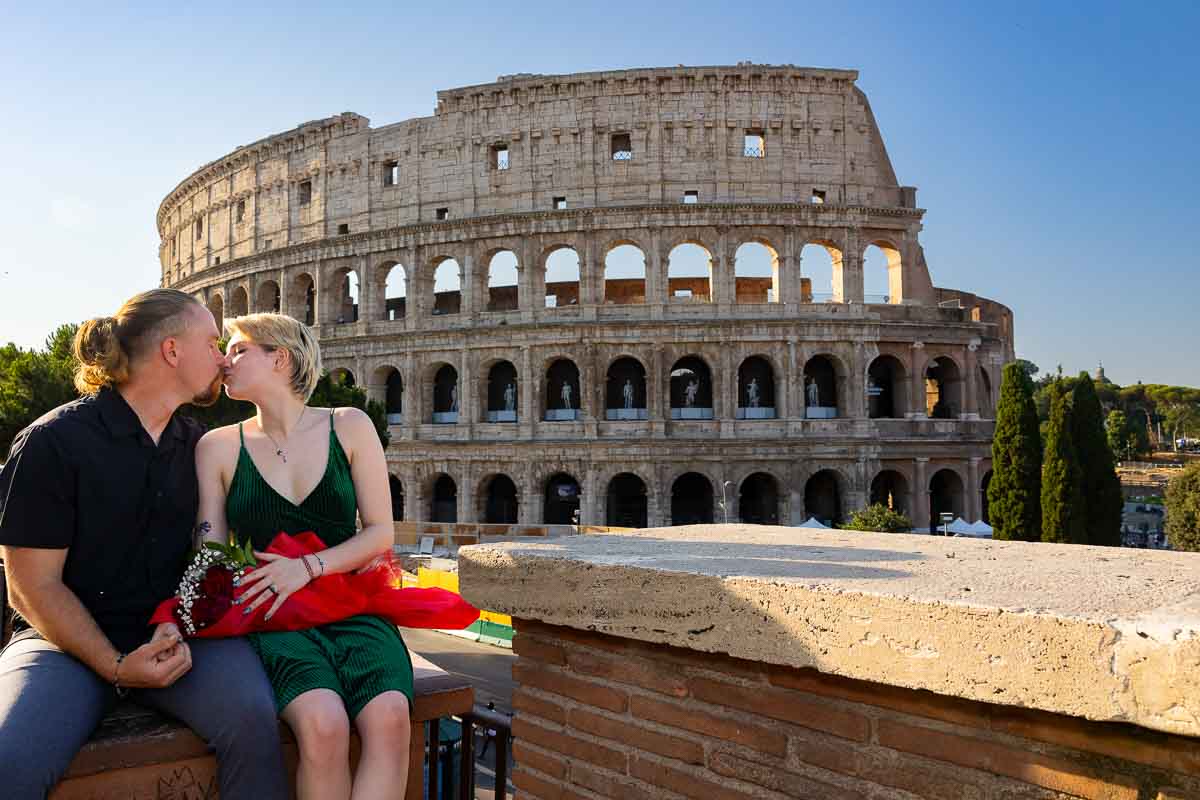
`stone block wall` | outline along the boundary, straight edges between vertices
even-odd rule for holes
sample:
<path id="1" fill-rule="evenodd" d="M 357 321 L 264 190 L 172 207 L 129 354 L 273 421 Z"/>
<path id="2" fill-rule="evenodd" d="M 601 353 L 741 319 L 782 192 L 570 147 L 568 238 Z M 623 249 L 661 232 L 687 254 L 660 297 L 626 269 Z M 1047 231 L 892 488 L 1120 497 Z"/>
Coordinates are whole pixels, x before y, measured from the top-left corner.
<path id="1" fill-rule="evenodd" d="M 1092 800 L 1175 800 L 1200 797 L 1200 741 L 1125 724 L 1099 723 L 1047 712 L 985 703 L 828 675 L 812 670 L 768 664 L 516 619 L 514 747 L 518 797 L 542 800 L 612 798 L 691 798 L 733 800 L 756 798 L 833 798 L 991 800 L 1086 798 Z"/>

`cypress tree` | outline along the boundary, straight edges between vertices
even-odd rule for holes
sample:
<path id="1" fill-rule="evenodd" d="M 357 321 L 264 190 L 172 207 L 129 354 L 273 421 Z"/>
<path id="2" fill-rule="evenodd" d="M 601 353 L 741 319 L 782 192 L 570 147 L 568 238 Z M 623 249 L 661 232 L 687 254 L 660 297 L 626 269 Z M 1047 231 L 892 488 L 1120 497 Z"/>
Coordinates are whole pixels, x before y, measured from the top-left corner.
<path id="1" fill-rule="evenodd" d="M 1114 457 L 1109 446 L 1101 405 L 1092 378 L 1082 371 L 1072 391 L 1071 413 L 1072 421 L 1072 437 L 1081 473 L 1081 486 L 1084 503 L 1085 533 L 1087 542 L 1094 545 L 1121 546 L 1120 530 L 1123 499 L 1119 478 L 1115 469 Z"/>
<path id="2" fill-rule="evenodd" d="M 1040 509 L 1042 462 L 1042 449 L 1032 379 L 1019 361 L 1005 365 L 1002 376 L 992 447 L 992 477 L 988 487 L 989 518 L 997 539 L 1036 541 L 1041 539 L 1041 513 Z"/>
<path id="3" fill-rule="evenodd" d="M 1072 427 L 1072 414 L 1064 389 L 1056 382 L 1050 393 L 1050 412 L 1042 471 L 1041 501 L 1042 515 L 1042 541 L 1050 542 L 1083 544 L 1087 542 L 1085 509 L 1081 486 L 1081 475 L 1071 435 Z"/>

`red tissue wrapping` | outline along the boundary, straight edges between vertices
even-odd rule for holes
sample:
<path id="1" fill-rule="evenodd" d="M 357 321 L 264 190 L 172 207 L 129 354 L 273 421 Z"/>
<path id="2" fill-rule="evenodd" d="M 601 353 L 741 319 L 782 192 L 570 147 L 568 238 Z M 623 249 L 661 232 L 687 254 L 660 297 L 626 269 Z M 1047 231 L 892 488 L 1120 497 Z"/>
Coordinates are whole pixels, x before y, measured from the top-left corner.
<path id="1" fill-rule="evenodd" d="M 265 602 L 250 615 L 243 614 L 243 606 L 231 603 L 244 590 L 232 586 L 232 573 L 225 567 L 212 567 L 198 587 L 198 595 L 193 603 L 192 616 L 199 628 L 195 636 L 199 638 L 235 637 L 255 632 L 302 630 L 364 614 L 380 616 L 399 626 L 417 628 L 463 629 L 479 619 L 479 611 L 457 594 L 441 588 L 402 588 L 399 572 L 389 563 L 384 563 L 362 573 L 346 573 L 320 576 L 290 596 L 268 621 L 263 618 L 271 603 Z M 305 531 L 294 536 L 281 532 L 271 542 L 266 551 L 293 558 L 322 551 L 326 546 L 315 533 Z M 161 602 L 151 618 L 151 626 L 166 622 L 180 623 L 178 615 L 180 598 L 176 596 Z"/>

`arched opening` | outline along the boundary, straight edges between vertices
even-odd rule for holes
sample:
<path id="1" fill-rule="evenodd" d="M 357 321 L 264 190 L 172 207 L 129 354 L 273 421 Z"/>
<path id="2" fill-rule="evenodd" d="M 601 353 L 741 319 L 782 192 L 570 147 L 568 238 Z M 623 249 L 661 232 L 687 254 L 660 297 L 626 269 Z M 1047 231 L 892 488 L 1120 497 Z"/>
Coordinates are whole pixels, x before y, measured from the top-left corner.
<path id="1" fill-rule="evenodd" d="M 486 311 L 506 311 L 519 309 L 519 274 L 517 257 L 512 251 L 504 250 L 494 254 L 490 260 L 488 268 L 487 295 Z"/>
<path id="2" fill-rule="evenodd" d="M 580 380 L 578 367 L 570 359 L 557 359 L 549 367 L 546 374 L 545 415 L 546 421 L 567 421 L 580 419 Z"/>
<path id="3" fill-rule="evenodd" d="M 742 482 L 739 494 L 739 518 L 741 522 L 753 524 L 772 525 L 779 525 L 779 495 L 777 482 L 774 477 L 766 473 L 759 472 L 751 475 Z"/>
<path id="4" fill-rule="evenodd" d="M 279 313 L 281 308 L 281 293 L 279 285 L 274 281 L 268 280 L 261 283 L 258 287 L 256 294 L 255 310 L 258 312 Z"/>
<path id="5" fill-rule="evenodd" d="M 491 422 L 518 422 L 518 386 L 517 371 L 510 361 L 499 361 L 488 370 L 486 393 L 486 421 Z"/>
<path id="6" fill-rule="evenodd" d="M 695 472 L 689 472 L 678 477 L 672 485 L 671 504 L 671 525 L 703 524 L 712 523 L 714 519 L 714 497 L 712 484 L 706 476 Z"/>
<path id="7" fill-rule="evenodd" d="M 823 355 L 818 355 L 809 359 L 804 368 L 804 390 L 806 417 L 810 419 L 828 419 L 837 417 L 840 403 L 839 382 L 839 375 L 832 359 Z"/>
<path id="8" fill-rule="evenodd" d="M 433 405 L 432 422 L 436 424 L 446 424 L 457 423 L 459 414 L 458 378 L 456 369 L 452 365 L 442 365 L 436 372 L 433 387 Z"/>
<path id="9" fill-rule="evenodd" d="M 229 313 L 231 317 L 239 317 L 244 316 L 249 313 L 249 303 L 247 290 L 242 286 L 237 286 L 232 290 L 229 308 Z"/>
<path id="10" fill-rule="evenodd" d="M 394 475 L 389 475 L 389 483 L 392 511 L 392 517 L 393 521 L 403 521 L 404 517 L 404 495 L 403 486 L 400 480 Z"/>
<path id="11" fill-rule="evenodd" d="M 694 356 L 685 356 L 676 362 L 670 373 L 671 419 L 713 419 L 712 399 L 713 391 L 710 371 L 707 365 L 701 358 Z"/>
<path id="12" fill-rule="evenodd" d="M 403 380 L 400 372 L 395 369 L 390 369 L 387 374 L 385 385 L 385 409 L 388 424 L 401 424 L 403 420 Z"/>
<path id="13" fill-rule="evenodd" d="M 942 533 L 942 514 L 952 514 L 947 523 L 965 515 L 965 499 L 963 482 L 957 473 L 949 469 L 942 469 L 935 473 L 930 480 L 928 488 L 930 499 L 930 511 L 929 530 L 933 533 Z"/>
<path id="14" fill-rule="evenodd" d="M 518 520 L 518 493 L 514 482 L 506 475 L 500 474 L 495 476 L 488 482 L 486 487 L 483 520 L 486 524 L 516 524 Z"/>
<path id="15" fill-rule="evenodd" d="M 461 310 L 461 269 L 457 261 L 452 258 L 445 258 L 438 263 L 434 272 L 434 301 L 432 315 L 439 315 L 458 314 Z"/>
<path id="16" fill-rule="evenodd" d="M 607 371 L 606 390 L 606 404 L 605 415 L 607 420 L 645 420 L 647 416 L 646 374 L 643 365 L 637 360 L 631 357 L 621 357 L 611 363 Z"/>
<path id="17" fill-rule="evenodd" d="M 962 410 L 962 382 L 959 368 L 953 360 L 944 355 L 931 361 L 926 368 L 925 374 L 926 404 L 926 413 L 928 417 L 936 419 L 957 419 Z"/>
<path id="18" fill-rule="evenodd" d="M 841 496 L 837 474 L 832 470 L 825 469 L 817 472 L 806 481 L 804 497 L 806 516 L 814 518 L 829 527 L 835 526 L 842 518 Z"/>
<path id="19" fill-rule="evenodd" d="M 314 280 L 308 273 L 300 273 L 291 283 L 289 287 L 289 309 L 294 317 L 305 324 L 311 326 L 315 324 L 317 301 Z"/>
<path id="20" fill-rule="evenodd" d="M 404 318 L 406 314 L 407 276 L 405 268 L 397 263 L 390 266 L 387 271 L 384 282 L 384 297 L 383 320 L 399 320 Z"/>
<path id="21" fill-rule="evenodd" d="M 981 480 L 980 492 L 981 494 L 981 518 L 984 523 L 990 524 L 990 512 L 988 494 L 988 490 L 993 473 L 990 469 L 986 471 Z"/>
<path id="22" fill-rule="evenodd" d="M 357 385 L 354 374 L 348 368 L 342 367 L 338 367 L 330 370 L 329 375 L 331 382 L 336 385 L 348 387 L 353 387 Z"/>
<path id="23" fill-rule="evenodd" d="M 992 391 L 992 384 L 987 369 L 980 365 L 979 368 L 979 381 L 977 389 L 980 419 L 994 419 L 995 414 Z"/>
<path id="24" fill-rule="evenodd" d="M 573 306 L 578 305 L 580 296 L 580 262 L 578 254 L 572 247 L 561 247 L 548 254 L 545 260 L 545 308 Z"/>
<path id="25" fill-rule="evenodd" d="M 769 361 L 762 357 L 753 356 L 744 360 L 738 368 L 738 406 L 736 415 L 738 419 L 772 419 L 776 417 L 775 388 L 773 369 Z"/>
<path id="26" fill-rule="evenodd" d="M 218 330 L 222 330 L 224 321 L 224 302 L 221 293 L 214 293 L 210 298 L 207 305 L 208 309 L 213 315 Z"/>
<path id="27" fill-rule="evenodd" d="M 606 525 L 613 527 L 644 528 L 648 526 L 648 494 L 646 485 L 641 478 L 631 473 L 620 473 L 609 482 L 607 491 L 606 518 Z"/>
<path id="28" fill-rule="evenodd" d="M 713 270 L 712 254 L 705 247 L 692 243 L 684 243 L 678 245 L 671 250 L 668 257 L 668 302 L 712 302 Z"/>
<path id="29" fill-rule="evenodd" d="M 771 303 L 780 301 L 779 259 L 777 253 L 773 247 L 760 242 L 747 242 L 740 245 L 735 252 L 735 294 L 737 303 Z"/>
<path id="30" fill-rule="evenodd" d="M 800 262 L 801 303 L 822 303 L 835 302 L 835 288 L 834 283 L 835 273 L 839 272 L 842 258 L 840 250 L 830 243 L 808 243 L 801 249 Z"/>
<path id="31" fill-rule="evenodd" d="M 434 522 L 451 523 L 457 523 L 457 487 L 455 482 L 449 475 L 441 474 L 436 480 L 433 487 L 430 508 L 430 520 Z"/>
<path id="32" fill-rule="evenodd" d="M 558 472 L 546 482 L 544 505 L 544 523 L 550 525 L 569 525 L 580 524 L 579 514 L 581 491 L 578 481 L 568 474 Z"/>
<path id="33" fill-rule="evenodd" d="M 357 323 L 359 311 L 359 279 L 357 273 L 352 269 L 338 274 L 337 283 L 339 290 L 337 305 L 338 312 L 335 321 L 339 324 Z"/>
<path id="34" fill-rule="evenodd" d="M 906 373 L 903 365 L 895 356 L 883 355 L 874 359 L 869 366 L 867 385 L 868 413 L 870 418 L 902 418 L 905 412 L 906 382 Z"/>
<path id="35" fill-rule="evenodd" d="M 872 481 L 870 489 L 869 503 L 873 505 L 879 504 L 899 513 L 906 514 L 908 493 L 907 481 L 903 474 L 894 470 L 883 470 L 876 475 Z"/>
<path id="36" fill-rule="evenodd" d="M 644 304 L 646 300 L 646 269 L 644 252 L 637 246 L 630 244 L 621 244 L 609 250 L 605 257 L 604 282 L 604 302 L 608 304 Z"/>
<path id="37" fill-rule="evenodd" d="M 864 283 L 864 303 L 882 303 L 895 304 L 903 301 L 902 286 L 902 264 L 899 250 L 886 241 L 875 241 L 866 248 L 863 259 Z"/>

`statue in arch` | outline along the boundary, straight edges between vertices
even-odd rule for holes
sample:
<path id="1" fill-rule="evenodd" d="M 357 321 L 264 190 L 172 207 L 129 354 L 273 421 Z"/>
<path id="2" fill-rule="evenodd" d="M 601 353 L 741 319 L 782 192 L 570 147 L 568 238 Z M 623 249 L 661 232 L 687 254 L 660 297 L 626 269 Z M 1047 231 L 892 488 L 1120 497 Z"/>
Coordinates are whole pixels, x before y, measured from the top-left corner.
<path id="1" fill-rule="evenodd" d="M 699 383 L 697 379 L 692 379 L 687 385 L 685 392 L 685 405 L 688 409 L 694 407 L 695 402 L 699 387 Z"/>
<path id="2" fill-rule="evenodd" d="M 572 388 L 569 381 L 564 381 L 561 388 L 560 395 L 564 410 L 565 409 L 572 409 Z"/>
<path id="3" fill-rule="evenodd" d="M 457 385 L 455 384 L 450 387 L 450 395 L 449 412 L 458 412 L 458 400 Z"/>
<path id="4" fill-rule="evenodd" d="M 807 405 L 810 407 L 820 407 L 820 394 L 819 387 L 815 379 L 810 377 L 806 381 L 806 389 Z"/>
<path id="5" fill-rule="evenodd" d="M 506 411 L 515 411 L 516 391 L 516 387 L 514 383 L 510 382 L 506 387 L 504 393 L 504 402 Z"/>
<path id="6" fill-rule="evenodd" d="M 631 380 L 627 378 L 624 384 L 623 389 L 624 409 L 632 409 L 634 400 L 634 388 Z"/>
<path id="7" fill-rule="evenodd" d="M 758 384 L 756 377 L 752 379 L 747 388 L 748 400 L 748 406 L 751 408 L 758 408 L 759 406 L 760 396 Z"/>

